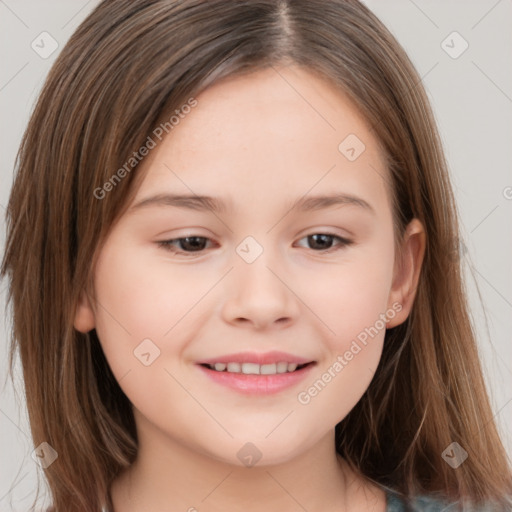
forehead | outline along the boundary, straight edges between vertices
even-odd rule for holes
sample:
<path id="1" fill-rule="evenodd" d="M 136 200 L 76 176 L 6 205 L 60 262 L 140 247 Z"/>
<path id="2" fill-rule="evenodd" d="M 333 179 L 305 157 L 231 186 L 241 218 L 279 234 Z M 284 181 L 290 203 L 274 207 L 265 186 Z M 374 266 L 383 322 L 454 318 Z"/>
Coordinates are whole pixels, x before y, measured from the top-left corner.
<path id="1" fill-rule="evenodd" d="M 376 143 L 364 119 L 342 90 L 304 68 L 290 67 L 272 67 L 238 77 L 229 77 L 213 85 L 198 96 L 198 106 L 190 116 L 186 116 L 171 136 L 181 149 L 196 148 L 198 142 L 204 150 L 223 144 L 230 144 L 249 149 L 263 140 L 267 147 L 285 150 L 280 144 L 284 141 L 310 141 L 316 143 L 322 136 L 330 146 L 350 133 L 356 134 L 370 144 Z"/>
<path id="2" fill-rule="evenodd" d="M 232 197 L 239 195 L 242 201 L 252 195 L 281 196 L 289 191 L 294 196 L 306 194 L 313 187 L 321 187 L 314 192 L 324 192 L 341 184 L 356 194 L 366 188 L 386 188 L 386 172 L 383 153 L 370 128 L 355 106 L 339 88 L 303 68 L 293 67 L 263 69 L 240 77 L 231 77 L 215 84 L 197 96 L 197 106 L 189 111 L 142 163 L 142 171 L 146 175 L 136 199 L 148 193 L 161 192 L 160 188 L 181 193 L 202 193 Z"/>

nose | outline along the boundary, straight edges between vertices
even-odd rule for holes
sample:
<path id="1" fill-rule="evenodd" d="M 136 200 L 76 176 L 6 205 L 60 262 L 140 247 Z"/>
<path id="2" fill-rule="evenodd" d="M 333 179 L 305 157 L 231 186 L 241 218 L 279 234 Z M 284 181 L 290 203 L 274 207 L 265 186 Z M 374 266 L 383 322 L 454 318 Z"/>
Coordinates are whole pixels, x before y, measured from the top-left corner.
<path id="1" fill-rule="evenodd" d="M 285 327 L 291 325 L 299 315 L 299 300 L 293 291 L 293 284 L 288 273 L 284 272 L 277 267 L 275 261 L 271 262 L 265 251 L 257 260 L 250 264 L 241 261 L 237 261 L 228 281 L 223 294 L 225 298 L 222 307 L 222 316 L 226 322 L 239 326 L 245 325 L 249 328 L 260 330 L 272 327 Z"/>

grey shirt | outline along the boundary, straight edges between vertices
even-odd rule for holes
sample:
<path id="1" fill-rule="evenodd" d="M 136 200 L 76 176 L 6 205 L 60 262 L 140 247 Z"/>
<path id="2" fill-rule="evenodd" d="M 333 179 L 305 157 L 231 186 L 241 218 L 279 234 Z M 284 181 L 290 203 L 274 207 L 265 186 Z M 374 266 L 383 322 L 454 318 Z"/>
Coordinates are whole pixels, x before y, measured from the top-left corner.
<path id="1" fill-rule="evenodd" d="M 489 504 L 478 506 L 466 506 L 461 510 L 459 502 L 451 502 L 442 501 L 432 497 L 426 496 L 418 496 L 412 499 L 409 505 L 397 494 L 386 489 L 386 504 L 387 502 L 386 512 L 458 512 L 462 510 L 465 512 L 493 512 L 498 511 L 505 512 L 504 508 Z"/>

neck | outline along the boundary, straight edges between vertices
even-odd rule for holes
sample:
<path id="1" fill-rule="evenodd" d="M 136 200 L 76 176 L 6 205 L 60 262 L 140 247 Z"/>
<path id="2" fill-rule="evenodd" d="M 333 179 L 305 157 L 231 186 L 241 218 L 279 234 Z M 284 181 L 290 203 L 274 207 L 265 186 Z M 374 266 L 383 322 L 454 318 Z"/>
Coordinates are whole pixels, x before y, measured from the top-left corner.
<path id="1" fill-rule="evenodd" d="M 361 485 L 361 479 L 355 476 L 334 449 L 334 430 L 320 440 L 310 449 L 289 460 L 273 465 L 248 467 L 229 464 L 189 448 L 147 426 L 139 430 L 139 449 L 136 461 L 114 481 L 111 490 L 112 501 L 115 512 L 131 512 L 143 510 L 150 512 L 162 512 L 170 510 L 224 512 L 240 510 L 242 503 L 244 512 L 268 511 L 277 512 L 295 511 L 300 508 L 310 511 L 347 511 L 349 502 L 360 501 L 359 496 L 363 487 L 370 488 L 368 484 Z M 372 488 L 373 500 L 382 502 L 382 491 Z"/>

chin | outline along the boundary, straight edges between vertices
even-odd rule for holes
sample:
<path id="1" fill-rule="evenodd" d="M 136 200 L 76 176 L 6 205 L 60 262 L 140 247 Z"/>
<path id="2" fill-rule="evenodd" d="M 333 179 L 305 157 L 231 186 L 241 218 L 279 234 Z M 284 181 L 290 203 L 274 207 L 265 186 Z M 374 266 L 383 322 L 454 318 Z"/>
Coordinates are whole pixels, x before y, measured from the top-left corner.
<path id="1" fill-rule="evenodd" d="M 229 457 L 224 457 L 225 454 L 214 454 L 215 458 L 219 459 L 231 465 L 250 468 L 254 467 L 261 468 L 267 466 L 274 466 L 286 463 L 301 455 L 307 448 L 305 440 L 291 439 L 287 435 L 277 436 L 273 439 L 257 438 L 255 436 L 252 441 L 250 436 L 239 438 L 230 442 Z"/>

